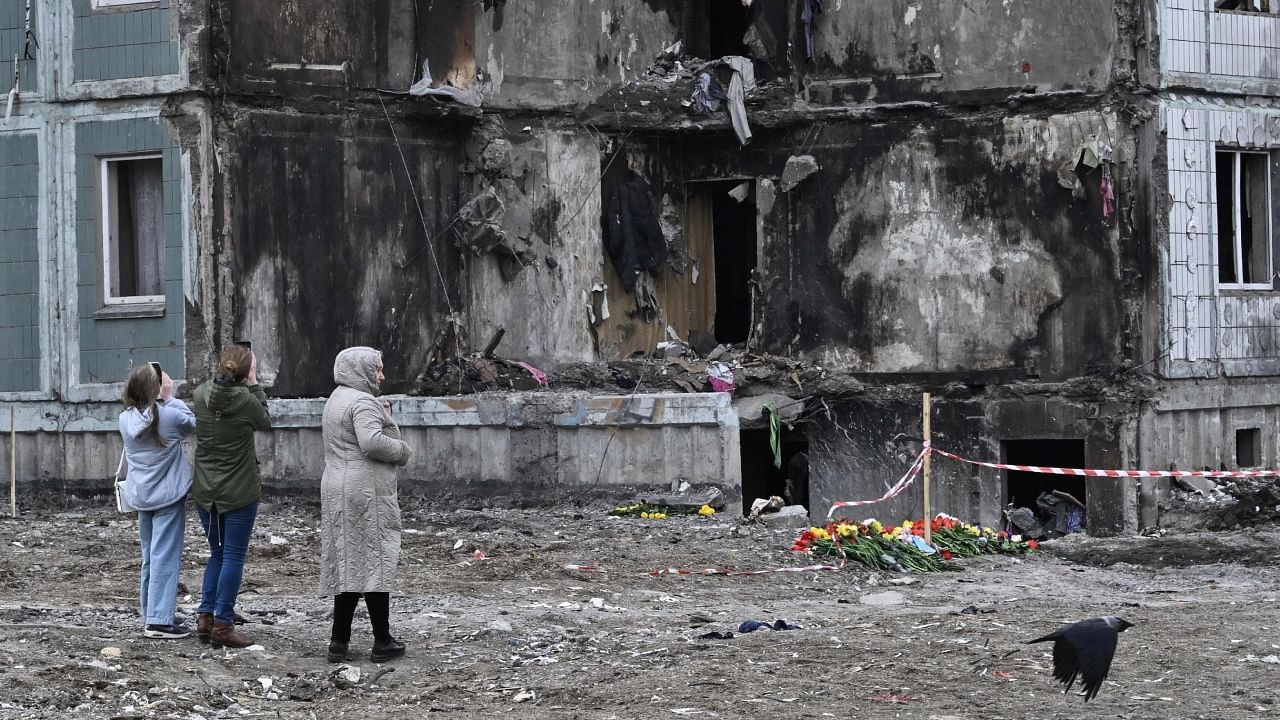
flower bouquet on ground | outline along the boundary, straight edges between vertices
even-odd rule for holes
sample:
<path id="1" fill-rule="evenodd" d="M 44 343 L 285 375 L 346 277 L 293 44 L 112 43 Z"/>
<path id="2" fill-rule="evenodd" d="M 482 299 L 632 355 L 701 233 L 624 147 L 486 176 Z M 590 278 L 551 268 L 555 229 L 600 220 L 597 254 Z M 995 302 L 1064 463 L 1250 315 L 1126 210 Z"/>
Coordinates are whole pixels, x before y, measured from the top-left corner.
<path id="1" fill-rule="evenodd" d="M 958 568 L 947 563 L 954 557 L 965 557 L 994 553 L 1023 553 L 1034 551 L 1037 546 L 1034 540 L 1025 541 L 1019 536 L 963 523 L 952 517 L 940 514 L 931 522 L 932 544 L 924 542 L 925 522 L 906 520 L 901 525 L 885 526 L 878 520 L 871 519 L 858 523 L 848 521 L 830 522 L 824 527 L 812 527 L 802 533 L 791 548 L 795 551 L 856 561 L 873 568 L 899 571 L 928 572 Z"/>
<path id="2" fill-rule="evenodd" d="M 717 511 L 709 505 L 703 505 L 699 508 L 672 508 L 664 505 L 637 502 L 613 508 L 608 515 L 623 517 L 638 517 L 643 519 L 664 520 L 673 515 L 679 514 L 696 515 L 704 517 L 710 517 L 715 515 Z"/>

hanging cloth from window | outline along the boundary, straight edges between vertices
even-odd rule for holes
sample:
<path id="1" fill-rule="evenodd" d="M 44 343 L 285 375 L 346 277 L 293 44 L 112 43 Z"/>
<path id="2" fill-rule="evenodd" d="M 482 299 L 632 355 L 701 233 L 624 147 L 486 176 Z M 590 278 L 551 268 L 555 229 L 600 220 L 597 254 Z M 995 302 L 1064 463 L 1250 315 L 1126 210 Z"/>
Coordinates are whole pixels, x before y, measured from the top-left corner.
<path id="1" fill-rule="evenodd" d="M 812 25 L 815 15 L 823 12 L 823 0 L 801 0 L 802 6 L 801 18 L 804 28 L 805 60 L 809 62 L 813 61 Z"/>
<path id="2" fill-rule="evenodd" d="M 642 273 L 656 271 L 667 259 L 668 251 L 647 182 L 638 174 L 631 172 L 628 180 L 618 187 L 610 199 L 606 219 L 606 248 L 622 281 L 625 290 L 630 293 L 635 291 L 638 278 Z"/>

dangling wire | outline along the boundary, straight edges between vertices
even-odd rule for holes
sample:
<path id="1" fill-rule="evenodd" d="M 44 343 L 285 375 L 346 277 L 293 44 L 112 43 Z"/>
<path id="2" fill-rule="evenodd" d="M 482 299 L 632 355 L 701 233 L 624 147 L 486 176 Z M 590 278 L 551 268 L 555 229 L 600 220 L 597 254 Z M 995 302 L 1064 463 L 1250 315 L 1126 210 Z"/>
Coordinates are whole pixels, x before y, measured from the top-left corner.
<path id="1" fill-rule="evenodd" d="M 31 52 L 31 46 L 34 45 L 38 50 L 40 46 L 32 29 L 32 4 L 31 0 L 26 0 L 25 9 L 25 24 L 24 39 L 23 60 L 35 60 L 35 56 Z"/>

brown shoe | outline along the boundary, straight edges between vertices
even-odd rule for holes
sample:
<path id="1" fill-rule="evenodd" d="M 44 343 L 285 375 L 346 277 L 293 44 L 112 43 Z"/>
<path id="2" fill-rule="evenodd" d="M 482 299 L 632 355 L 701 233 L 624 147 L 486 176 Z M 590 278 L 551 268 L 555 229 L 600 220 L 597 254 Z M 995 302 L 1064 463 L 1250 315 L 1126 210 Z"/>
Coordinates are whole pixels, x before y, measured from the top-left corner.
<path id="1" fill-rule="evenodd" d="M 197 613 L 197 619 L 196 634 L 199 641 L 206 644 L 210 642 L 210 638 L 214 622 L 212 613 Z"/>
<path id="2" fill-rule="evenodd" d="M 233 648 L 243 648 L 254 644 L 251 640 L 236 631 L 234 625 L 223 623 L 215 623 L 212 628 L 210 638 L 211 646 L 216 649 L 224 647 Z"/>

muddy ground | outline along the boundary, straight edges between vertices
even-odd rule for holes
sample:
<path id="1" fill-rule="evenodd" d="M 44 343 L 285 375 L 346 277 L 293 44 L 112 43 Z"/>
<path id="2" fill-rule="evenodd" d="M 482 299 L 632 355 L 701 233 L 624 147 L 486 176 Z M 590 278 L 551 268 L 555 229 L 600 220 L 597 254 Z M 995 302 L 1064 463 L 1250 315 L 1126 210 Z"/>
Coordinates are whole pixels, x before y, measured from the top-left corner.
<path id="1" fill-rule="evenodd" d="M 0 523 L 0 718 L 311 718 L 434 717 L 613 718 L 707 717 L 992 719 L 1003 718 L 1258 718 L 1280 714 L 1280 620 L 1276 529 L 1124 539 L 1071 538 L 1044 545 L 1046 551 L 1026 558 L 990 557 L 961 561 L 963 571 L 902 578 L 851 567 L 835 572 L 732 576 L 647 576 L 646 571 L 665 566 L 759 568 L 803 565 L 812 561 L 787 551 L 794 532 L 743 526 L 726 517 L 650 521 L 606 518 L 602 511 L 464 511 L 407 507 L 401 592 L 392 599 L 393 627 L 408 644 L 408 657 L 383 667 L 368 662 L 368 620 L 360 608 L 353 645 L 362 651 L 347 667 L 325 662 L 330 602 L 315 595 L 317 534 L 313 507 L 279 506 L 260 516 L 239 609 L 260 649 L 217 652 L 195 641 L 144 640 L 135 610 L 137 561 L 136 522 L 96 505 L 30 513 Z M 1021 644 L 1068 621 L 1114 612 L 1137 624 L 1122 639 L 1110 680 L 1088 706 L 1052 686 L 1047 647 Z M 191 514 L 182 577 L 186 588 L 198 589 L 204 544 Z M 741 620 L 779 618 L 804 629 L 737 634 Z M 602 565 L 607 572 L 566 572 L 569 563 Z M 698 639 L 712 630 L 736 634 L 728 640 Z M 179 605 L 192 612 L 196 597 L 184 594 Z"/>

